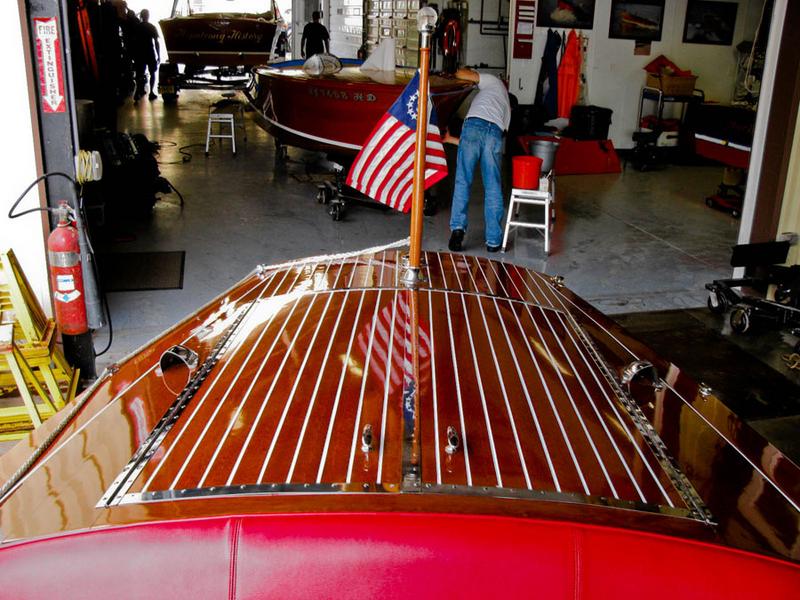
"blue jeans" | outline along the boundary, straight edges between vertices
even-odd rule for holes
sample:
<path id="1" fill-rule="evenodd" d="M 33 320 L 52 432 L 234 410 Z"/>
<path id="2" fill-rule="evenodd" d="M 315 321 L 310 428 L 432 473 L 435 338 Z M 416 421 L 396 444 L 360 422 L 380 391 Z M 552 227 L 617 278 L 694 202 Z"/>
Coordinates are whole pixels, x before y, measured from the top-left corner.
<path id="1" fill-rule="evenodd" d="M 471 186 L 476 163 L 480 162 L 484 191 L 485 239 L 488 246 L 499 246 L 502 241 L 502 221 L 504 213 L 503 195 L 501 181 L 501 169 L 503 138 L 502 130 L 496 125 L 479 118 L 469 118 L 464 123 L 459 145 L 450 223 L 450 230 L 461 229 L 466 231 L 468 222 L 467 211 Z"/>

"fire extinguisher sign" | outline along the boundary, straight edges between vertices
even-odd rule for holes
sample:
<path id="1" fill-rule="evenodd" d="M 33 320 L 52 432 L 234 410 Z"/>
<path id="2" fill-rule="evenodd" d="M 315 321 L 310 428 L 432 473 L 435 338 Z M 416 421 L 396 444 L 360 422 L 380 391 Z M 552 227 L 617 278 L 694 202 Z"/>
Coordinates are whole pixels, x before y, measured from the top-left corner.
<path id="1" fill-rule="evenodd" d="M 64 93 L 64 79 L 62 66 L 61 45 L 57 17 L 37 17 L 33 20 L 39 78 L 39 84 L 43 113 L 61 113 L 66 111 L 66 105 Z"/>

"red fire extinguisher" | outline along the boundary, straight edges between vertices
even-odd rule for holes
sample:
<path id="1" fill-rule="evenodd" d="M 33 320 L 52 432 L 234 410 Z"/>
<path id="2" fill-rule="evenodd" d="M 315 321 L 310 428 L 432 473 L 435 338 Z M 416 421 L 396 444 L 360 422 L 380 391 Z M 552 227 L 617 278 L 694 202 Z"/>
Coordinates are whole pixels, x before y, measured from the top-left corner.
<path id="1" fill-rule="evenodd" d="M 68 206 L 63 202 L 58 212 L 59 220 L 57 227 L 50 234 L 47 244 L 50 267 L 51 286 L 54 296 L 56 321 L 62 333 L 69 335 L 78 335 L 88 332 L 88 324 L 84 296 L 84 289 L 80 257 L 79 234 L 70 217 Z"/>

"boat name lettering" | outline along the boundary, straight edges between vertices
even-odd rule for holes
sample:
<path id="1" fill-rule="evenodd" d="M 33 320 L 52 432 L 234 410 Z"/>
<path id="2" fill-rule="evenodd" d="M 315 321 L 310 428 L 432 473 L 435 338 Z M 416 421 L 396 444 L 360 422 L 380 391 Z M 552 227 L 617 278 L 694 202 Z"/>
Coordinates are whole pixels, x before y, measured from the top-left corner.
<path id="1" fill-rule="evenodd" d="M 373 93 L 354 92 L 351 94 L 344 90 L 334 90 L 325 88 L 313 87 L 308 87 L 309 94 L 315 97 L 323 97 L 342 100 L 351 100 L 359 102 L 372 102 L 376 101 L 376 97 Z"/>
<path id="2" fill-rule="evenodd" d="M 221 44 L 227 41 L 245 41 L 249 42 L 262 43 L 264 37 L 262 33 L 237 31 L 226 31 L 210 32 L 206 31 L 198 32 L 192 32 L 182 31 L 178 32 L 178 37 L 191 41 L 213 41 Z"/>

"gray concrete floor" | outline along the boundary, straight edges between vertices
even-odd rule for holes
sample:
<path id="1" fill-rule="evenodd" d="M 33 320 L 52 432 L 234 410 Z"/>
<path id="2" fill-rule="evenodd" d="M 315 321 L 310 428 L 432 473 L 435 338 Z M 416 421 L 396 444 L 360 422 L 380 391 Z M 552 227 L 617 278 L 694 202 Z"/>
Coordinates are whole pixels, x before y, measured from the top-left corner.
<path id="1" fill-rule="evenodd" d="M 227 140 L 213 144 L 208 158 L 200 145 L 188 149 L 193 159 L 183 163 L 177 147 L 204 143 L 208 105 L 222 97 L 217 92 L 185 91 L 176 106 L 165 106 L 162 101 L 126 103 L 119 113 L 120 130 L 143 134 L 162 145 L 159 156 L 161 172 L 183 195 L 187 203 L 181 208 L 174 193 L 157 202 L 150 220 L 127 222 L 115 237 L 130 241 L 111 243 L 107 249 L 119 252 L 186 250 L 184 289 L 109 293 L 109 301 L 114 323 L 114 342 L 109 352 L 99 360 L 99 367 L 121 358 L 244 277 L 256 264 L 277 262 L 298 257 L 359 249 L 396 240 L 408 236 L 408 216 L 354 207 L 341 222 L 334 222 L 315 200 L 316 184 L 323 176 L 319 155 L 291 148 L 286 164 L 276 160 L 272 138 L 253 123 L 251 114 L 247 114 L 247 142 L 238 132 L 238 153 L 234 158 Z M 607 314 L 699 306 L 705 303 L 704 283 L 729 274 L 729 253 L 738 233 L 738 220 L 703 205 L 703 197 L 714 190 L 721 177 L 721 167 L 672 167 L 663 171 L 642 173 L 630 169 L 619 175 L 565 176 L 557 179 L 557 215 L 551 256 L 543 256 L 541 235 L 525 229 L 514 235 L 508 253 L 497 257 L 548 273 L 565 275 L 567 285 Z M 438 194 L 445 205 L 436 216 L 425 218 L 425 249 L 435 250 L 447 248 L 450 182 L 443 182 Z M 482 200 L 479 179 L 473 187 L 466 253 L 484 255 Z M 97 333 L 96 346 L 104 346 L 105 329 Z"/>

